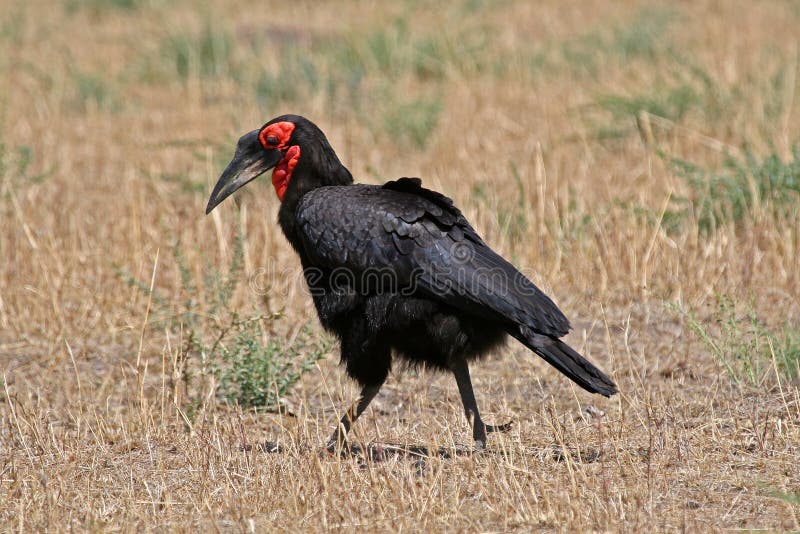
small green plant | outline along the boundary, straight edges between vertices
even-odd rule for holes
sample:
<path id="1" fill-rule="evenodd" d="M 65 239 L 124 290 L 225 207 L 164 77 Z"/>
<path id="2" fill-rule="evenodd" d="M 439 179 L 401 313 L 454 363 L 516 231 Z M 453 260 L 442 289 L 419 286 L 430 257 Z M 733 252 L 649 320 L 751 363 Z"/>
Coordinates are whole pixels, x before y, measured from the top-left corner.
<path id="1" fill-rule="evenodd" d="M 2 134 L 0 134 L 0 186 L 5 180 L 17 187 L 25 187 L 31 184 L 40 183 L 48 176 L 45 174 L 31 174 L 31 167 L 34 157 L 33 151 L 30 146 L 24 145 L 18 146 L 12 149 L 3 142 Z"/>
<path id="2" fill-rule="evenodd" d="M 634 57 L 653 58 L 663 44 L 663 37 L 669 25 L 678 19 L 678 14 L 670 8 L 647 8 L 640 10 L 630 24 L 617 26 L 613 31 L 612 50 L 621 60 L 627 60 Z"/>
<path id="3" fill-rule="evenodd" d="M 800 492 L 789 492 L 774 490 L 768 493 L 772 497 L 778 499 L 791 505 L 796 507 L 800 507 Z"/>
<path id="4" fill-rule="evenodd" d="M 625 62 L 637 58 L 652 59 L 659 52 L 668 48 L 665 36 L 668 26 L 678 18 L 676 13 L 671 9 L 641 9 L 630 21 L 616 25 L 611 31 L 604 30 L 593 30 L 560 43 L 556 56 L 573 69 L 586 72 L 593 76 L 597 75 L 604 61 L 610 58 L 621 62 Z"/>
<path id="5" fill-rule="evenodd" d="M 710 321 L 702 322 L 690 311 L 674 306 L 686 319 L 690 328 L 711 351 L 715 358 L 720 362 L 737 385 L 758 386 L 763 384 L 775 370 L 782 379 L 793 380 L 800 376 L 800 325 L 786 325 L 778 332 L 769 329 L 760 319 L 751 305 L 742 305 L 729 296 L 722 295 L 717 297 L 717 304 Z"/>
<path id="6" fill-rule="evenodd" d="M 16 4 L 14 7 L 8 6 L 4 11 L 2 19 L 0 19 L 0 40 L 7 40 L 12 43 L 19 43 L 27 24 L 27 18 L 24 4 Z"/>
<path id="7" fill-rule="evenodd" d="M 707 232 L 727 223 L 736 222 L 753 215 L 755 209 L 761 207 L 772 210 L 780 218 L 793 218 L 797 216 L 800 203 L 800 144 L 792 149 L 792 160 L 784 162 L 776 153 L 760 159 L 750 151 L 740 158 L 729 156 L 725 160 L 720 171 L 710 171 L 688 161 L 664 156 L 678 175 L 685 180 L 691 191 L 691 199 L 677 198 L 677 207 L 673 213 L 685 217 L 693 213 L 701 229 Z"/>
<path id="8" fill-rule="evenodd" d="M 636 118 L 640 112 L 644 111 L 654 115 L 676 121 L 680 120 L 689 110 L 701 103 L 701 96 L 689 84 L 682 84 L 661 92 L 654 92 L 646 94 L 629 96 L 621 95 L 604 95 L 598 98 L 597 103 L 603 109 L 611 113 L 614 119 L 618 120 L 627 117 Z"/>
<path id="9" fill-rule="evenodd" d="M 208 78 L 212 77 L 236 75 L 232 62 L 233 37 L 228 33 L 208 23 L 198 35 L 181 33 L 169 36 L 162 44 L 161 51 L 166 70 L 175 74 L 182 79 L 193 77 Z"/>
<path id="10" fill-rule="evenodd" d="M 177 172 L 175 173 L 162 173 L 156 176 L 158 179 L 164 182 L 176 184 L 180 187 L 182 191 L 190 193 L 200 193 L 205 194 L 207 191 L 207 184 L 198 180 L 192 178 L 189 173 L 181 172 Z"/>
<path id="11" fill-rule="evenodd" d="M 285 53 L 281 55 L 281 61 L 277 71 L 266 70 L 261 74 L 256 82 L 256 95 L 259 101 L 267 105 L 274 105 L 275 101 L 295 102 L 316 93 L 320 86 L 320 74 L 317 67 L 301 50 L 292 48 Z"/>
<path id="12" fill-rule="evenodd" d="M 636 133 L 641 114 L 645 113 L 677 122 L 681 121 L 691 110 L 705 113 L 712 97 L 705 86 L 698 82 L 673 81 L 663 83 L 642 93 L 626 94 L 606 94 L 598 96 L 593 104 L 583 108 L 584 117 L 593 133 L 593 137 L 599 140 L 612 140 L 626 137 Z"/>
<path id="13" fill-rule="evenodd" d="M 65 10 L 68 14 L 72 14 L 81 10 L 88 10 L 95 15 L 101 14 L 107 11 L 116 10 L 125 10 L 132 11 L 139 7 L 141 0 L 66 0 L 64 3 Z"/>
<path id="14" fill-rule="evenodd" d="M 258 322 L 252 321 L 241 328 L 229 344 L 221 347 L 221 364 L 215 371 L 219 381 L 218 393 L 225 399 L 245 407 L 276 407 L 281 399 L 314 364 L 325 356 L 331 347 L 327 342 L 313 342 L 311 334 L 307 329 L 302 331 L 291 345 L 285 345 L 283 341 L 273 337 L 264 340 L 264 334 L 258 326 Z"/>
<path id="15" fill-rule="evenodd" d="M 387 111 L 384 117 L 384 125 L 386 130 L 393 138 L 417 147 L 423 147 L 429 140 L 430 135 L 437 125 L 442 106 L 441 98 L 421 98 L 405 103 L 399 103 Z"/>
<path id="16" fill-rule="evenodd" d="M 418 103 L 435 112 L 441 107 L 439 99 L 429 95 L 437 95 L 449 68 L 456 70 L 474 69 L 478 63 L 487 63 L 484 50 L 486 44 L 480 32 L 460 32 L 456 35 L 448 35 L 444 32 L 417 33 L 404 17 L 397 17 L 388 24 L 364 33 L 289 35 L 279 40 L 264 41 L 257 39 L 250 42 L 251 52 L 258 57 L 267 52 L 279 62 L 275 65 L 265 65 L 255 73 L 250 81 L 259 104 L 274 107 L 276 102 L 298 102 L 317 96 L 325 97 L 332 113 L 362 113 L 376 133 L 396 133 L 395 128 L 384 128 L 384 116 L 390 120 L 408 110 L 408 106 Z M 401 129 L 411 134 L 402 140 L 408 141 L 436 123 L 434 118 L 428 126 L 419 120 L 422 113 L 416 113 Z M 419 93 L 403 94 L 409 80 L 414 80 L 422 86 Z"/>
<path id="17" fill-rule="evenodd" d="M 188 402 L 187 414 L 196 411 L 212 386 L 218 398 L 246 407 L 273 410 L 278 408 L 280 400 L 315 363 L 329 352 L 331 344 L 326 338 L 316 338 L 309 329 L 302 330 L 289 345 L 280 337 L 271 332 L 282 315 L 254 309 L 244 315 L 233 309 L 231 301 L 243 276 L 243 240 L 238 235 L 227 271 L 221 272 L 206 264 L 200 281 L 190 267 L 184 250 L 179 240 L 172 238 L 172 256 L 180 278 L 180 287 L 177 295 L 170 297 L 159 291 L 150 292 L 150 285 L 118 269 L 119 275 L 130 285 L 148 293 L 151 301 L 151 323 L 181 333 L 183 341 L 178 366 Z"/>
<path id="18" fill-rule="evenodd" d="M 75 89 L 75 96 L 74 101 L 76 106 L 81 110 L 85 110 L 93 106 L 100 109 L 110 109 L 116 105 L 116 100 L 112 91 L 105 80 L 97 76 L 88 73 L 80 72 L 73 72 L 72 77 Z"/>

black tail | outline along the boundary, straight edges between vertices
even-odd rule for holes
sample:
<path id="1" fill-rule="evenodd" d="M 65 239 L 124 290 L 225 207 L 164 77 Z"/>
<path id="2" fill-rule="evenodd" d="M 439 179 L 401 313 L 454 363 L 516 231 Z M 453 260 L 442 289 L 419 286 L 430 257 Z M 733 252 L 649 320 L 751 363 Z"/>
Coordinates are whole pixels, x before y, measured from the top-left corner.
<path id="1" fill-rule="evenodd" d="M 617 393 L 617 386 L 607 375 L 570 347 L 558 339 L 533 332 L 525 326 L 521 326 L 518 332 L 509 332 L 517 339 L 581 387 L 592 393 L 598 393 L 607 397 Z"/>

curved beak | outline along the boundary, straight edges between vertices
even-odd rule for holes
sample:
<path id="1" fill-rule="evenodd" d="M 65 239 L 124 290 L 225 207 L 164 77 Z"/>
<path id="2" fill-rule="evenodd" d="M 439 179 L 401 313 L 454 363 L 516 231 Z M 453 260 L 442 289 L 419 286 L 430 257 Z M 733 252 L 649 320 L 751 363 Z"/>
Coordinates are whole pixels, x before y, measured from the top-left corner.
<path id="1" fill-rule="evenodd" d="M 239 139 L 234 157 L 223 172 L 215 186 L 209 200 L 205 214 L 209 213 L 226 198 L 238 189 L 248 183 L 279 163 L 283 156 L 281 150 L 267 150 L 263 148 L 258 138 L 259 131 L 255 130 L 246 134 Z"/>

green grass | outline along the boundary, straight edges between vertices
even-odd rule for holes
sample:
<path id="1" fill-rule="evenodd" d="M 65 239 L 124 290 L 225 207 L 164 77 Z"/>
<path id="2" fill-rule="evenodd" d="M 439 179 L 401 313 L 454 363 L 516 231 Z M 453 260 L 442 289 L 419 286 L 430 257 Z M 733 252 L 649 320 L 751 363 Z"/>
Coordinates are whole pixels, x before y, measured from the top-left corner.
<path id="1" fill-rule="evenodd" d="M 552 64 L 566 63 L 571 69 L 595 76 L 599 75 L 599 68 L 609 59 L 622 63 L 635 59 L 652 59 L 670 47 L 667 35 L 668 28 L 678 17 L 677 12 L 672 9 L 662 7 L 641 9 L 630 21 L 619 23 L 610 29 L 594 30 L 564 41 L 555 48 L 556 52 L 548 54 L 553 58 Z"/>
<path id="2" fill-rule="evenodd" d="M 639 125 L 639 116 L 643 112 L 676 121 L 680 121 L 690 110 L 702 108 L 705 97 L 690 85 L 686 84 L 681 84 L 674 87 L 666 88 L 661 87 L 645 93 L 629 95 L 615 94 L 600 95 L 596 100 L 596 107 L 606 114 L 602 118 L 586 117 L 593 138 L 599 141 L 611 141 L 627 137 L 636 132 Z"/>
<path id="3" fill-rule="evenodd" d="M 332 345 L 326 340 L 315 340 L 309 330 L 303 330 L 292 344 L 287 345 L 283 338 L 266 337 L 258 321 L 251 321 L 241 327 L 229 344 L 220 346 L 220 359 L 213 370 L 219 381 L 218 393 L 224 399 L 243 407 L 275 409 L 279 406 L 281 400 L 305 373 L 312 369 L 315 363 L 326 356 Z"/>
<path id="4" fill-rule="evenodd" d="M 585 107 L 581 111 L 593 137 L 598 140 L 603 140 L 624 138 L 641 131 L 639 122 L 641 115 L 645 113 L 677 122 L 683 121 L 687 115 L 693 112 L 710 121 L 718 118 L 720 109 L 725 109 L 727 105 L 721 101 L 725 98 L 711 77 L 701 69 L 688 65 L 676 56 L 672 56 L 665 74 L 648 87 L 636 87 L 634 91 L 623 93 L 607 93 L 597 96 L 593 104 Z M 725 102 L 731 102 L 729 97 Z"/>
<path id="5" fill-rule="evenodd" d="M 12 147 L 5 143 L 1 132 L 0 135 L 0 187 L 5 180 L 11 182 L 14 187 L 24 188 L 32 184 L 40 183 L 47 177 L 47 173 L 33 174 L 31 171 L 31 166 L 34 160 L 34 153 L 32 147 L 25 145 L 21 145 Z"/>
<path id="6" fill-rule="evenodd" d="M 258 102 L 265 106 L 274 105 L 276 101 L 292 103 L 299 102 L 317 93 L 324 87 L 330 87 L 332 83 L 338 83 L 332 79 L 324 80 L 324 71 L 312 60 L 314 56 L 306 49 L 294 46 L 288 46 L 280 55 L 281 61 L 276 71 L 264 69 L 257 78 L 255 84 L 255 93 Z"/>
<path id="7" fill-rule="evenodd" d="M 0 39 L 9 41 L 12 43 L 17 43 L 24 32 L 28 22 L 24 3 L 18 3 L 11 9 L 6 9 L 0 19 Z"/>
<path id="8" fill-rule="evenodd" d="M 65 0 L 63 4 L 67 14 L 71 14 L 83 10 L 87 10 L 96 16 L 110 11 L 130 11 L 136 9 L 142 4 L 142 0 Z"/>
<path id="9" fill-rule="evenodd" d="M 691 194 L 690 198 L 676 198 L 677 206 L 671 212 L 671 217 L 687 218 L 691 216 L 696 219 L 701 229 L 706 232 L 713 231 L 720 226 L 753 217 L 756 209 L 764 208 L 777 217 L 791 220 L 797 217 L 800 204 L 800 145 L 794 145 L 791 159 L 784 161 L 775 153 L 761 158 L 749 150 L 740 158 L 730 156 L 726 158 L 721 169 L 716 171 L 706 169 L 697 164 L 676 158 L 667 158 L 673 169 L 689 186 Z"/>
<path id="10" fill-rule="evenodd" d="M 442 111 L 443 103 L 440 98 L 421 98 L 406 102 L 399 102 L 384 112 L 384 129 L 395 141 L 421 148 L 427 144 L 432 133 L 438 124 L 439 115 Z"/>
<path id="11" fill-rule="evenodd" d="M 652 59 L 667 43 L 664 37 L 670 25 L 680 18 L 674 9 L 665 7 L 653 7 L 643 9 L 637 13 L 636 17 L 628 24 L 619 25 L 613 29 L 610 48 L 615 56 L 624 61 L 636 57 L 641 58 Z"/>
<path id="12" fill-rule="evenodd" d="M 219 399 L 245 407 L 272 410 L 279 408 L 280 400 L 313 365 L 330 352 L 331 344 L 325 336 L 316 338 L 307 330 L 303 330 L 290 345 L 283 336 L 272 335 L 282 314 L 254 309 L 242 315 L 231 302 L 243 277 L 243 242 L 241 235 L 236 239 L 231 260 L 226 271 L 216 270 L 207 262 L 200 278 L 192 271 L 186 252 L 179 240 L 172 238 L 172 263 L 180 277 L 180 289 L 178 295 L 168 295 L 150 287 L 148 283 L 118 269 L 118 274 L 125 282 L 147 294 L 150 304 L 150 326 L 172 331 L 184 341 L 176 361 L 182 385 L 185 389 L 184 412 L 191 415 L 205 402 L 210 387 Z"/>
<path id="13" fill-rule="evenodd" d="M 501 231 L 504 235 L 508 235 L 512 242 L 523 242 L 527 236 L 530 206 L 527 203 L 521 175 L 520 176 L 519 168 L 515 162 L 509 162 L 510 172 L 516 185 L 516 189 L 515 202 L 506 208 L 498 211 L 498 220 Z"/>
<path id="14" fill-rule="evenodd" d="M 237 72 L 232 61 L 232 54 L 234 43 L 232 34 L 208 22 L 198 34 L 184 33 L 175 33 L 167 37 L 162 41 L 160 49 L 161 62 L 160 69 L 148 68 L 147 71 L 163 72 L 166 76 L 185 80 L 191 77 L 204 78 L 212 78 L 226 76 L 236 77 Z"/>
<path id="15" fill-rule="evenodd" d="M 770 496 L 785 502 L 790 505 L 796 507 L 800 507 L 800 492 L 792 492 L 774 491 L 769 492 Z"/>
<path id="16" fill-rule="evenodd" d="M 77 109 L 84 111 L 93 107 L 107 111 L 115 109 L 118 105 L 118 101 L 108 83 L 101 77 L 96 75 L 78 71 L 72 72 L 72 78 L 74 85 L 74 103 Z"/>
<path id="17" fill-rule="evenodd" d="M 597 100 L 597 104 L 603 109 L 607 111 L 617 120 L 627 117 L 635 118 L 641 111 L 676 121 L 680 120 L 690 109 L 699 105 L 702 97 L 694 88 L 687 84 L 680 85 L 666 89 L 662 92 L 650 92 L 643 94 L 629 96 L 612 94 L 600 96 Z"/>
<path id="18" fill-rule="evenodd" d="M 447 37 L 444 33 L 426 34 L 413 33 L 406 18 L 398 17 L 390 24 L 362 35 L 321 39 L 317 51 L 327 56 L 327 61 L 342 72 L 356 71 L 361 72 L 380 73 L 393 79 L 398 79 L 410 75 L 421 81 L 438 81 L 445 75 L 444 65 L 459 53 L 448 41 Z"/>
<path id="19" fill-rule="evenodd" d="M 693 312 L 675 307 L 686 319 L 690 328 L 707 347 L 737 385 L 756 387 L 763 385 L 775 371 L 782 380 L 794 380 L 800 376 L 800 325 L 787 324 L 778 330 L 768 328 L 759 318 L 752 305 L 739 302 L 727 295 L 720 295 L 709 320 L 701 321 Z"/>
<path id="20" fill-rule="evenodd" d="M 169 183 L 177 184 L 182 191 L 192 193 L 206 195 L 208 187 L 204 181 L 193 179 L 189 173 L 181 172 L 177 172 L 173 173 L 161 173 L 156 177 L 160 180 Z"/>
<path id="21" fill-rule="evenodd" d="M 584 108 L 590 129 L 595 131 L 597 139 L 624 137 L 635 133 L 639 116 L 643 112 L 676 122 L 684 122 L 690 114 L 702 120 L 702 126 L 692 125 L 693 129 L 703 132 L 717 124 L 730 120 L 732 109 L 745 110 L 744 120 L 759 130 L 760 139 L 770 139 L 774 133 L 776 125 L 781 125 L 790 109 L 790 99 L 786 98 L 792 78 L 790 74 L 795 68 L 791 60 L 776 53 L 770 56 L 768 48 L 762 52 L 765 61 L 773 62 L 777 61 L 777 65 L 768 69 L 765 76 L 763 67 L 756 73 L 746 73 L 738 84 L 730 85 L 717 79 L 690 54 L 667 47 L 658 59 L 660 67 L 657 78 L 646 87 L 638 86 L 628 92 L 602 93 L 596 97 L 594 103 Z"/>

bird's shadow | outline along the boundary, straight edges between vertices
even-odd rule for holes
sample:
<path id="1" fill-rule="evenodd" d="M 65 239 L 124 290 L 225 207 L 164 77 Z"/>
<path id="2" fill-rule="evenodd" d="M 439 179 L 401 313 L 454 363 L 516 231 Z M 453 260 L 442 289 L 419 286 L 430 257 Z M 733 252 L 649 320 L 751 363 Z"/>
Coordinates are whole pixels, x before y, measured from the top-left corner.
<path id="1" fill-rule="evenodd" d="M 490 448 L 478 450 L 468 447 L 455 445 L 451 447 L 431 447 L 422 445 L 373 442 L 365 445 L 350 444 L 335 451 L 322 447 L 316 449 L 305 445 L 300 448 L 300 453 L 310 453 L 316 450 L 320 456 L 345 459 L 349 458 L 360 462 L 364 467 L 369 463 L 380 463 L 394 458 L 411 460 L 422 475 L 428 461 L 434 459 L 450 460 L 459 457 L 477 457 L 489 455 L 508 456 L 508 451 Z M 601 460 L 602 452 L 595 449 L 584 449 L 580 450 L 553 445 L 549 447 L 525 447 L 525 455 L 560 463 L 570 460 L 577 463 L 593 463 Z M 275 442 L 263 442 L 254 447 L 261 452 L 269 454 L 285 454 L 290 450 Z"/>
<path id="2" fill-rule="evenodd" d="M 420 445 L 373 442 L 365 445 L 349 444 L 336 450 L 332 450 L 324 447 L 320 449 L 320 453 L 334 457 L 339 456 L 343 458 L 358 458 L 378 462 L 385 461 L 391 458 L 431 459 L 430 458 L 450 459 L 461 456 L 470 456 L 487 452 L 486 450 L 478 451 L 470 448 L 457 446 L 449 447 L 431 447 Z M 267 454 L 283 454 L 289 451 L 279 443 L 267 441 L 257 445 L 257 449 Z M 304 452 L 310 452 L 315 449 L 304 445 L 300 450 Z"/>

